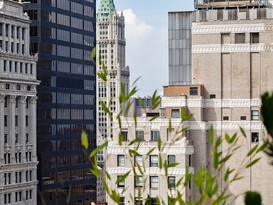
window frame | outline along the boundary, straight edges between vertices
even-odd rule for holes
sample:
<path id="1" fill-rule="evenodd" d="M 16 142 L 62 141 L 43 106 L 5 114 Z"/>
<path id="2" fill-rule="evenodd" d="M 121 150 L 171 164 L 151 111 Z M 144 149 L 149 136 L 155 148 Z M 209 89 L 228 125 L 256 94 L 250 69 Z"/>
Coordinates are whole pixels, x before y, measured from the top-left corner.
<path id="1" fill-rule="evenodd" d="M 125 167 L 125 155 L 117 155 L 117 166 L 120 167 Z"/>
<path id="2" fill-rule="evenodd" d="M 151 130 L 151 141 L 155 141 L 154 142 L 158 141 L 158 140 L 160 136 L 160 131 L 158 130 Z"/>
<path id="3" fill-rule="evenodd" d="M 158 167 L 159 165 L 158 159 L 159 161 L 158 155 L 150 155 L 149 160 L 150 158 L 149 162 L 149 166 L 152 167 Z"/>
<path id="4" fill-rule="evenodd" d="M 158 189 L 159 185 L 159 177 L 157 176 L 150 176 L 150 189 Z M 153 181 L 154 180 L 156 181 Z"/>
<path id="5" fill-rule="evenodd" d="M 176 180 L 175 176 L 168 176 L 168 188 L 171 189 L 175 189 L 176 187 Z M 171 179 L 175 180 L 171 183 L 170 180 Z"/>

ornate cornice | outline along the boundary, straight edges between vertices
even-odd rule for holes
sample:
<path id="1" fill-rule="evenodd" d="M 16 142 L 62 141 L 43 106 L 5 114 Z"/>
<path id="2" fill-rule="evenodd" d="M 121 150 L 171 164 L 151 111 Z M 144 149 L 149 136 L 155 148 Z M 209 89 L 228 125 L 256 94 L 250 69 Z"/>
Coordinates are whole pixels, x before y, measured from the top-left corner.
<path id="1" fill-rule="evenodd" d="M 266 45 L 261 43 L 259 44 L 225 44 L 227 45 L 215 44 L 197 45 L 193 45 L 192 48 L 192 53 L 196 54 L 201 53 L 230 53 L 237 52 L 235 53 L 246 52 L 269 52 L 273 51 L 273 45 Z"/>
<path id="2" fill-rule="evenodd" d="M 193 23 L 192 28 L 192 34 L 209 34 L 218 33 L 216 34 L 223 33 L 239 33 L 252 32 L 271 31 L 273 30 L 273 25 L 265 25 L 264 23 L 250 24 L 237 24 L 219 25 L 221 24 L 213 25 L 209 24 Z"/>

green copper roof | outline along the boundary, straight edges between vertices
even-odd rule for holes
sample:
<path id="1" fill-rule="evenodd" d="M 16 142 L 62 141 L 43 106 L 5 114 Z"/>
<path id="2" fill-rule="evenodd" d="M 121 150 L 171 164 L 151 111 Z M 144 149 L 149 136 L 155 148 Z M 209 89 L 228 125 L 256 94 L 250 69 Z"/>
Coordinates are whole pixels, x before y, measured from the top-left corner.
<path id="1" fill-rule="evenodd" d="M 101 0 L 100 2 L 100 6 L 98 10 L 97 18 L 98 20 L 104 17 L 110 20 L 112 19 L 113 14 L 116 10 L 115 11 L 115 6 L 113 0 Z"/>

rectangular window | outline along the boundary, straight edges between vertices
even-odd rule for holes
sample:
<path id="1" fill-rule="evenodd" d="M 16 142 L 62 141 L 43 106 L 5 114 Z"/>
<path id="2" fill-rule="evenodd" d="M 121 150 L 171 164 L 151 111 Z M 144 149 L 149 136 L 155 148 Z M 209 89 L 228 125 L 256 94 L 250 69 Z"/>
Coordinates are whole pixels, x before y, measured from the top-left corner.
<path id="1" fill-rule="evenodd" d="M 123 155 L 117 155 L 117 166 L 120 167 L 124 167 L 125 165 L 125 156 Z"/>
<path id="2" fill-rule="evenodd" d="M 136 167 L 138 163 L 139 166 L 143 166 L 143 160 L 142 155 L 135 155 L 135 165 Z"/>
<path id="3" fill-rule="evenodd" d="M 122 137 L 122 141 L 128 141 L 128 132 L 126 131 L 122 131 L 121 133 Z"/>
<path id="4" fill-rule="evenodd" d="M 223 120 L 226 121 L 230 120 L 229 119 L 229 117 L 227 116 L 223 116 Z"/>
<path id="5" fill-rule="evenodd" d="M 192 155 L 189 155 L 188 158 L 188 166 L 191 167 L 192 165 Z"/>
<path id="6" fill-rule="evenodd" d="M 246 120 L 246 116 L 242 116 L 241 115 L 240 120 Z"/>
<path id="7" fill-rule="evenodd" d="M 245 33 L 236 33 L 235 36 L 235 44 L 240 44 L 245 43 Z"/>
<path id="8" fill-rule="evenodd" d="M 135 197 L 135 200 L 134 198 L 135 203 L 133 204 L 138 205 L 143 205 L 143 201 L 142 197 Z"/>
<path id="9" fill-rule="evenodd" d="M 136 139 L 138 139 L 140 141 L 144 141 L 144 131 L 136 131 Z"/>
<path id="10" fill-rule="evenodd" d="M 124 176 L 117 176 L 117 184 L 118 188 L 124 188 L 125 186 L 125 180 L 121 178 Z"/>
<path id="11" fill-rule="evenodd" d="M 168 185 L 169 189 L 175 189 L 176 185 L 175 184 L 175 176 L 169 176 L 168 179 Z"/>
<path id="12" fill-rule="evenodd" d="M 259 110 L 251 110 L 251 120 L 259 120 Z"/>
<path id="13" fill-rule="evenodd" d="M 4 107 L 8 107 L 8 97 L 6 96 L 4 100 Z"/>
<path id="14" fill-rule="evenodd" d="M 18 134 L 16 132 L 15 137 L 15 144 L 18 144 Z"/>
<path id="15" fill-rule="evenodd" d="M 4 143 L 7 144 L 8 143 L 7 134 L 5 134 L 4 137 Z"/>
<path id="16" fill-rule="evenodd" d="M 168 155 L 168 165 L 176 163 L 175 162 L 175 155 Z"/>
<path id="17" fill-rule="evenodd" d="M 150 167 L 158 167 L 158 155 L 150 155 Z"/>
<path id="18" fill-rule="evenodd" d="M 18 126 L 18 115 L 15 115 L 15 126 Z"/>
<path id="19" fill-rule="evenodd" d="M 8 124 L 7 115 L 4 115 L 4 125 L 6 128 Z"/>
<path id="20" fill-rule="evenodd" d="M 198 87 L 190 87 L 190 94 L 191 96 L 195 96 L 198 95 Z"/>
<path id="21" fill-rule="evenodd" d="M 125 197 L 120 197 L 120 200 L 119 205 L 125 205 Z"/>
<path id="22" fill-rule="evenodd" d="M 216 98 L 216 95 L 214 94 L 210 94 L 210 98 L 212 99 Z"/>
<path id="23" fill-rule="evenodd" d="M 28 120 L 29 119 L 27 115 L 25 118 L 25 121 L 27 127 L 29 123 Z"/>
<path id="24" fill-rule="evenodd" d="M 6 89 L 9 89 L 10 87 L 10 85 L 8 84 L 6 84 Z"/>
<path id="25" fill-rule="evenodd" d="M 252 132 L 251 135 L 251 139 L 252 143 L 258 143 L 259 141 L 259 133 L 257 132 Z"/>
<path id="26" fill-rule="evenodd" d="M 135 176 L 135 187 L 142 187 L 143 185 L 143 177 L 141 176 Z"/>
<path id="27" fill-rule="evenodd" d="M 158 141 L 160 133 L 158 132 L 160 131 L 151 131 L 151 141 Z"/>
<path id="28" fill-rule="evenodd" d="M 174 118 L 179 118 L 180 116 L 180 114 L 179 109 L 172 109 L 171 112 L 171 117 Z"/>
<path id="29" fill-rule="evenodd" d="M 252 44 L 257 43 L 259 43 L 259 33 L 250 33 L 250 40 Z"/>
<path id="30" fill-rule="evenodd" d="M 150 176 L 150 188 L 153 189 L 158 189 L 158 176 Z"/>

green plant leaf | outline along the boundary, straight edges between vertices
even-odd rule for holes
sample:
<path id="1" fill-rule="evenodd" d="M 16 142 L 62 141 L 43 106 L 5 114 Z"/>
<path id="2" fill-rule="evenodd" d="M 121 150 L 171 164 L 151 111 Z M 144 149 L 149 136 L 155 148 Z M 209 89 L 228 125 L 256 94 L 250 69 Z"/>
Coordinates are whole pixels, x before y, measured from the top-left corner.
<path id="1" fill-rule="evenodd" d="M 91 52 L 91 58 L 94 62 L 95 61 L 96 53 L 96 48 L 94 47 Z"/>
<path id="2" fill-rule="evenodd" d="M 247 157 L 251 156 L 256 150 L 257 149 L 259 145 L 258 144 L 256 145 L 251 149 L 249 151 L 247 154 Z"/>
<path id="3" fill-rule="evenodd" d="M 247 138 L 246 134 L 243 128 L 241 127 L 240 126 L 240 131 L 242 135 L 246 138 Z"/>
<path id="4" fill-rule="evenodd" d="M 108 141 L 107 141 L 101 145 L 96 149 L 95 149 L 90 153 L 89 157 L 92 158 L 99 152 L 103 150 L 104 148 L 108 146 Z"/>
<path id="5" fill-rule="evenodd" d="M 212 145 L 214 141 L 214 131 L 212 126 L 210 126 L 209 135 L 209 144 L 211 144 Z"/>
<path id="6" fill-rule="evenodd" d="M 84 131 L 82 131 L 81 136 L 81 140 L 82 146 L 86 149 L 88 149 L 89 145 L 88 136 L 86 132 Z"/>
<path id="7" fill-rule="evenodd" d="M 262 157 L 258 158 L 252 161 L 248 164 L 244 167 L 247 168 L 251 167 L 257 163 L 261 158 Z"/>

